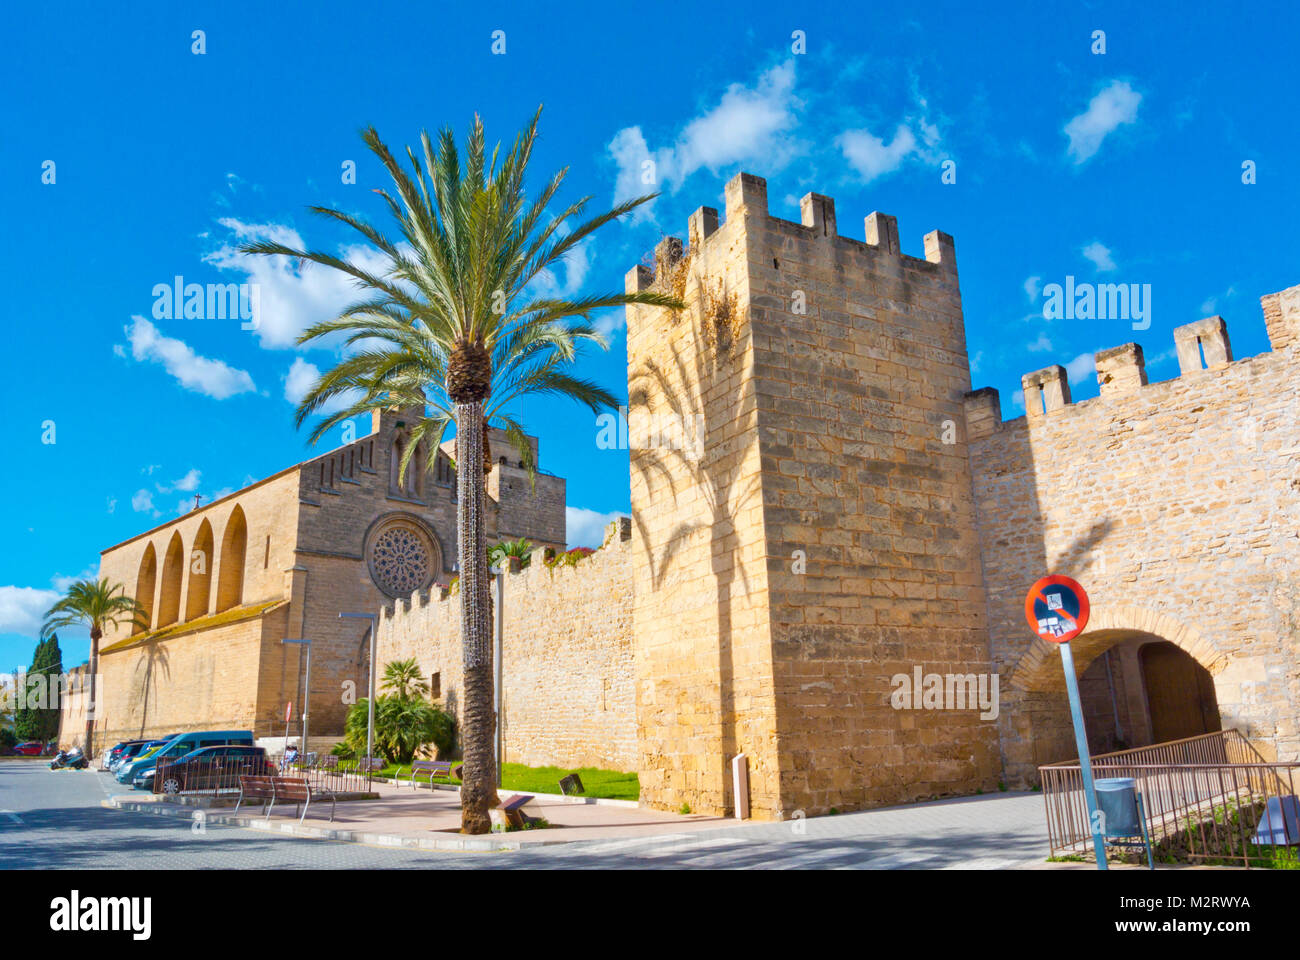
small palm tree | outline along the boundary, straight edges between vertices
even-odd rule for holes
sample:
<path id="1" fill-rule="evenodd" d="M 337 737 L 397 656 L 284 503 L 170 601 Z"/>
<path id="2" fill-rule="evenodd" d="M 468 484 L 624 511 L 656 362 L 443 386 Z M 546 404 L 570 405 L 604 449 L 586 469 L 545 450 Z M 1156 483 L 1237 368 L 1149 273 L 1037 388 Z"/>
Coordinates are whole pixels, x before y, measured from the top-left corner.
<path id="1" fill-rule="evenodd" d="M 533 548 L 533 543 L 524 537 L 516 540 L 500 542 L 491 548 L 488 555 L 489 564 L 493 566 L 499 565 L 507 558 L 516 558 L 521 560 L 521 568 L 528 566 Z"/>
<path id="2" fill-rule="evenodd" d="M 414 658 L 392 661 L 386 664 L 381 685 L 383 689 L 392 691 L 397 698 L 402 700 L 411 699 L 412 693 L 424 696 L 429 692 L 429 684 L 423 680 L 418 661 Z"/>
<path id="3" fill-rule="evenodd" d="M 83 626 L 89 629 L 91 644 L 89 667 L 90 681 L 85 734 L 84 753 L 88 759 L 93 757 L 93 734 L 99 647 L 99 642 L 107 628 L 126 623 L 148 629 L 147 613 L 135 599 L 126 595 L 122 585 L 112 585 L 105 579 L 86 579 L 74 582 L 70 585 L 64 598 L 56 602 L 46 613 L 41 632 L 42 638 L 49 638 L 56 630 L 72 626 Z"/>
<path id="4" fill-rule="evenodd" d="M 355 352 L 324 374 L 302 400 L 297 413 L 298 426 L 332 400 L 344 407 L 323 420 L 310 436 L 313 443 L 337 423 L 376 409 L 417 406 L 426 413 L 413 429 L 399 468 L 402 477 L 417 449 L 427 451 L 422 469 L 432 472 L 443 434 L 454 420 L 457 451 L 457 553 L 460 563 L 464 776 L 461 798 L 463 831 L 476 834 L 490 831 L 489 811 L 497 802 L 484 476 L 491 466 L 484 454 L 487 426 L 499 422 L 530 472 L 534 466 L 522 426 L 505 411 L 508 403 L 530 393 L 569 397 L 597 412 L 617 406 L 615 395 L 570 370 L 583 343 L 605 344 L 590 322 L 591 313 L 635 303 L 680 308 L 680 299 L 661 292 L 641 291 L 565 299 L 533 295 L 536 285 L 593 232 L 653 198 L 639 196 L 575 226 L 591 199 L 587 196 L 549 216 L 567 171 L 556 172 L 530 200 L 523 184 L 536 139 L 540 109 L 504 156 L 499 144 L 488 154 L 482 120 L 476 116 L 460 155 L 453 130 L 443 129 L 436 141 L 423 132 L 420 150 L 407 147 L 408 171 L 370 127 L 362 139 L 385 167 L 398 198 L 378 189 L 400 234 L 400 242 L 350 213 L 316 206 L 312 211 L 357 230 L 386 262 L 385 269 L 374 273 L 326 252 L 294 249 L 268 240 L 243 247 L 247 253 L 288 257 L 340 271 L 354 280 L 362 298 L 334 319 L 311 326 L 298 341 L 304 344 L 340 336 Z"/>

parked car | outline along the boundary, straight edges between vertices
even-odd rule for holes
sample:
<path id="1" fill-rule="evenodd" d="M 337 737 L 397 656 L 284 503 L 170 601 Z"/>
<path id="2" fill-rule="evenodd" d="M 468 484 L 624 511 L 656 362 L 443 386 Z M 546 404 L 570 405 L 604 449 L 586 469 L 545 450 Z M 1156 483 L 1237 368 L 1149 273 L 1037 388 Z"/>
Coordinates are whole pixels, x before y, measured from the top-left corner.
<path id="1" fill-rule="evenodd" d="M 155 769 L 157 773 L 150 778 L 149 788 L 155 793 L 174 795 L 194 790 L 237 789 L 240 776 L 271 776 L 277 774 L 273 764 L 267 759 L 264 748 L 244 745 L 228 745 L 198 749 L 174 761 L 161 761 Z"/>
<path id="2" fill-rule="evenodd" d="M 16 744 L 13 748 L 14 753 L 25 756 L 40 756 L 44 752 L 45 746 L 43 743 L 34 741 L 26 741 Z"/>
<path id="3" fill-rule="evenodd" d="M 197 749 L 212 746 L 233 745 L 254 746 L 252 731 L 245 730 L 226 730 L 222 731 L 201 731 L 179 734 L 137 758 L 122 765 L 116 775 L 117 782 L 135 784 L 136 778 L 155 768 L 159 760 L 176 760 Z"/>
<path id="4" fill-rule="evenodd" d="M 165 738 L 155 740 L 148 740 L 135 742 L 126 747 L 119 756 L 111 759 L 108 766 L 109 771 L 114 774 L 119 771 L 122 765 L 142 755 L 149 750 L 162 745 L 167 742 Z"/>
<path id="5" fill-rule="evenodd" d="M 102 765 L 101 769 L 111 769 L 114 762 L 123 757 L 131 746 L 141 745 L 150 741 L 144 740 L 130 740 L 120 742 L 113 747 L 103 755 L 101 759 Z"/>

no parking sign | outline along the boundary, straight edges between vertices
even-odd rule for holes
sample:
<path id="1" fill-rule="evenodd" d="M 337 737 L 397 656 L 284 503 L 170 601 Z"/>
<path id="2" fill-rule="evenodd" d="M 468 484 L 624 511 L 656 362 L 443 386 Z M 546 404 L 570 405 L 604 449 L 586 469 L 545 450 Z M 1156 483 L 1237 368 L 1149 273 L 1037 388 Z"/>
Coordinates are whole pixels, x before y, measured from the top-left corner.
<path id="1" fill-rule="evenodd" d="M 1030 627 L 1041 639 L 1057 643 L 1064 643 L 1079 635 L 1086 627 L 1090 610 L 1089 602 L 1085 589 L 1076 581 L 1066 576 L 1052 575 L 1040 579 L 1033 584 L 1025 599 L 1025 615 Z"/>
<path id="2" fill-rule="evenodd" d="M 1093 780 L 1087 739 L 1073 656 L 1069 641 L 1082 633 L 1087 625 L 1090 609 L 1087 593 L 1077 581 L 1062 575 L 1049 575 L 1036 581 L 1028 591 L 1025 602 L 1025 615 L 1031 629 L 1039 638 L 1059 645 L 1068 700 L 1080 764 L 1080 769 L 1098 869 L 1105 871 L 1108 867 L 1105 850 L 1105 841 Z"/>

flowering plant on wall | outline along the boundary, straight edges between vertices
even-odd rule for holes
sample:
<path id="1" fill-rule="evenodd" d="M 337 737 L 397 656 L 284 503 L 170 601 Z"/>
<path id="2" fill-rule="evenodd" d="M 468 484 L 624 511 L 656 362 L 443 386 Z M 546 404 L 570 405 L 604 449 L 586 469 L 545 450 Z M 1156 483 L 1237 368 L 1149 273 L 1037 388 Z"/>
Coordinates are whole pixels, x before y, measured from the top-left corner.
<path id="1" fill-rule="evenodd" d="M 558 567 L 576 567 L 578 563 L 596 552 L 594 549 L 586 547 L 578 547 L 558 555 L 549 551 L 544 562 L 548 568 L 554 569 Z"/>

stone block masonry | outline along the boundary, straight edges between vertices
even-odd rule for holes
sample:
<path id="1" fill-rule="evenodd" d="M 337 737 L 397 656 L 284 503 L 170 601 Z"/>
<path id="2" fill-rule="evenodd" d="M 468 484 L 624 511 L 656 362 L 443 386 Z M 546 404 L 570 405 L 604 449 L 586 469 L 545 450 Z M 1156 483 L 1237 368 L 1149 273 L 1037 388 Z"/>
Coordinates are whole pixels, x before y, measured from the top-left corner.
<path id="1" fill-rule="evenodd" d="M 926 673 L 988 674 L 990 667 L 967 446 L 942 442 L 960 421 L 969 380 L 953 241 L 937 231 L 926 237 L 924 261 L 900 253 L 895 219 L 877 213 L 866 219 L 867 243 L 838 236 L 833 200 L 811 193 L 801 202 L 802 224 L 769 216 L 763 179 L 742 173 L 727 184 L 725 223 L 706 207 L 690 219 L 691 249 L 662 245 L 655 276 L 640 267 L 628 274 L 628 288 L 669 289 L 685 297 L 688 309 L 628 308 L 632 514 L 645 547 L 636 552 L 635 634 L 643 803 L 725 814 L 735 807 L 725 765 L 736 752 L 749 757 L 751 810 L 756 818 L 775 819 L 995 788 L 1000 771 L 995 726 L 972 711 L 915 713 L 892 709 L 891 677 L 920 665 Z M 638 426 L 663 410 L 704 419 L 704 457 L 696 464 L 667 449 L 637 447 Z"/>
<path id="2" fill-rule="evenodd" d="M 574 567 L 546 568 L 539 548 L 526 569 L 506 575 L 503 662 L 504 760 L 533 766 L 552 765 L 568 768 L 591 766 L 622 771 L 635 771 L 637 762 L 633 685 L 631 596 L 633 541 L 608 533 L 604 547 Z M 381 667 L 394 660 L 416 658 L 425 681 L 435 683 L 443 707 L 458 715 L 463 691 L 459 593 L 442 598 L 426 592 L 384 608 L 379 625 L 377 660 Z"/>
<path id="3" fill-rule="evenodd" d="M 1266 758 L 1300 758 L 1300 549 L 1295 511 L 1300 489 L 1300 423 L 1295 415 L 1300 370 L 1299 311 L 1282 309 L 1291 290 L 1262 298 L 1273 352 L 1233 361 L 1224 320 L 1216 316 L 1174 330 L 1182 373 L 1176 379 L 1148 384 L 1139 345 L 1129 344 L 1096 353 L 1100 397 L 1072 404 L 1067 393 L 1035 409 L 1026 386 L 1027 416 L 1002 423 L 996 391 L 985 389 L 969 396 L 967 406 L 980 544 L 987 581 L 992 655 L 1002 678 L 1001 746 L 1009 782 L 1020 786 L 1035 780 L 1037 765 L 1072 758 L 1075 752 L 1057 650 L 1027 633 L 1022 611 L 1025 587 L 1042 572 L 1072 575 L 1089 589 L 1093 612 L 1088 630 L 1071 644 L 1080 671 L 1113 647 L 1163 640 L 1178 646 L 1212 674 L 1222 727 L 1239 729 Z M 1107 702 L 1093 714 L 1104 725 L 1112 709 Z M 1139 731 L 1146 719 L 1137 714 L 1123 725 Z"/>

